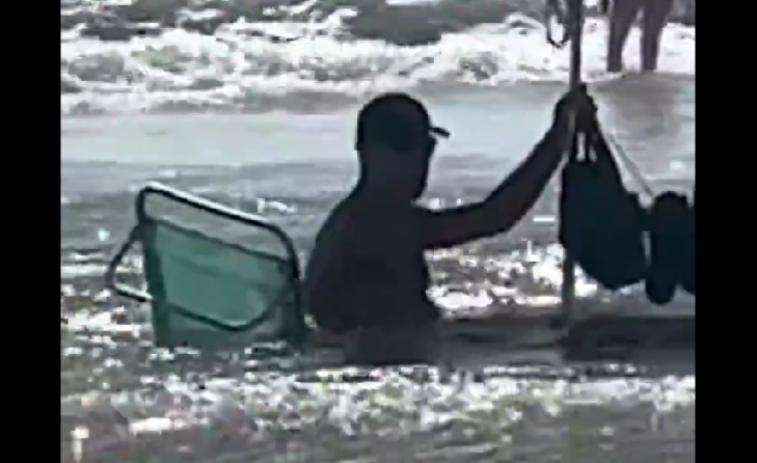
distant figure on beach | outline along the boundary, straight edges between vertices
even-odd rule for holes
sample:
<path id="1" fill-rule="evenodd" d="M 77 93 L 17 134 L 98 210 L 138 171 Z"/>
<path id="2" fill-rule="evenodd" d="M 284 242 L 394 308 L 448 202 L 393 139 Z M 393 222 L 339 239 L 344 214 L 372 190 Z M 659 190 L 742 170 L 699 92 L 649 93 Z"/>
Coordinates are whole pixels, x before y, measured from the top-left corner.
<path id="1" fill-rule="evenodd" d="M 604 11 L 610 18 L 610 32 L 608 48 L 607 67 L 607 72 L 621 72 L 623 68 L 623 50 L 631 28 L 641 12 L 642 16 L 641 28 L 642 30 L 641 47 L 642 72 L 654 72 L 657 68 L 661 35 L 673 6 L 673 0 L 603 0 L 602 5 Z"/>

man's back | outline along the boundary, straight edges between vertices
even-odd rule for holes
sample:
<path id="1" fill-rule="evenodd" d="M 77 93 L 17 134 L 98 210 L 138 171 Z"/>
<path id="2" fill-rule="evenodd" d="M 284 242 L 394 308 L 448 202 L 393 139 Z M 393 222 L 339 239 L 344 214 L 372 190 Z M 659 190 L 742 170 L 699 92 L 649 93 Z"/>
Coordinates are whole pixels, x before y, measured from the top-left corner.
<path id="1" fill-rule="evenodd" d="M 326 220 L 317 236 L 314 248 L 307 265 L 305 279 L 305 297 L 307 305 L 320 327 L 337 332 L 341 332 L 363 327 L 403 325 L 407 323 L 433 321 L 438 317 L 438 309 L 425 298 L 429 275 L 417 226 L 410 206 L 399 207 L 372 202 L 351 195 L 336 207 Z"/>

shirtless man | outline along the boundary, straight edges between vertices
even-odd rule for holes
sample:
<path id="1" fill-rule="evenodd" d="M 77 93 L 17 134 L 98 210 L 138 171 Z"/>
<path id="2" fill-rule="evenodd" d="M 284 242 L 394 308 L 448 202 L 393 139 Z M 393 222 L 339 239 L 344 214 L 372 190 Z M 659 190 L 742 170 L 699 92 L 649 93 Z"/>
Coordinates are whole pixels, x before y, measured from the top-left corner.
<path id="1" fill-rule="evenodd" d="M 656 71 L 659 54 L 661 34 L 673 6 L 673 0 L 603 0 L 603 8 L 610 18 L 610 34 L 608 46 L 607 72 L 620 72 L 624 69 L 622 55 L 630 30 L 640 12 L 642 15 L 642 25 L 641 52 L 642 70 L 646 72 Z"/>
<path id="2" fill-rule="evenodd" d="M 583 90 L 563 97 L 555 107 L 552 125 L 524 162 L 482 202 L 434 212 L 416 203 L 426 186 L 430 162 L 438 140 L 450 136 L 447 131 L 432 125 L 429 114 L 421 103 L 406 94 L 392 93 L 379 96 L 367 104 L 358 115 L 356 145 L 361 174 L 351 193 L 336 206 L 322 226 L 306 269 L 304 288 L 305 302 L 320 328 L 335 333 L 345 333 L 362 328 L 393 329 L 431 325 L 440 318 L 440 310 L 428 298 L 429 272 L 423 251 L 456 246 L 470 241 L 508 231 L 517 224 L 532 207 L 563 160 L 569 135 L 570 115 L 577 111 L 588 115 L 595 107 Z"/>

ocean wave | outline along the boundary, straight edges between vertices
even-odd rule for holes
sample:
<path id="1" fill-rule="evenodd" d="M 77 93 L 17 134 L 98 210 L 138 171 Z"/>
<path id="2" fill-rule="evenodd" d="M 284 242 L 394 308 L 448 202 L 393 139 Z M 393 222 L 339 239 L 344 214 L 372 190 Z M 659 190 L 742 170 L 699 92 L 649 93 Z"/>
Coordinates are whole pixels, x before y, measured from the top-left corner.
<path id="1" fill-rule="evenodd" d="M 372 93 L 389 89 L 457 85 L 493 86 L 515 81 L 558 81 L 568 77 L 568 50 L 552 48 L 545 40 L 543 0 L 403 0 L 399 1 L 355 0 L 61 0 L 61 115 L 140 111 L 255 111 L 285 107 L 349 102 Z M 679 74 L 694 74 L 695 34 L 693 0 L 681 1 L 664 35 L 660 71 Z M 591 3 L 584 38 L 586 78 L 598 79 L 609 77 L 603 72 L 606 35 L 606 21 L 594 15 L 597 1 Z M 638 31 L 632 33 L 627 52 L 630 69 L 638 68 Z"/>

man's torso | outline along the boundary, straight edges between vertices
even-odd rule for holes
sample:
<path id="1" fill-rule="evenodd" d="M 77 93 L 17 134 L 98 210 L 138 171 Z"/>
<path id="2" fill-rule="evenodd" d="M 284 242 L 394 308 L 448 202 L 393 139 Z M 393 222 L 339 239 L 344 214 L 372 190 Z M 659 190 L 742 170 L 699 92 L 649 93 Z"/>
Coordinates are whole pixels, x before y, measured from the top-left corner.
<path id="1" fill-rule="evenodd" d="M 420 228 L 411 205 L 405 208 L 374 206 L 350 197 L 343 201 L 330 215 L 320 230 L 306 270 L 305 297 L 309 308 L 320 327 L 334 331 L 347 331 L 360 327 L 389 326 L 401 326 L 431 322 L 438 318 L 438 309 L 427 299 L 426 292 L 429 282 L 429 272 L 425 260 Z"/>

